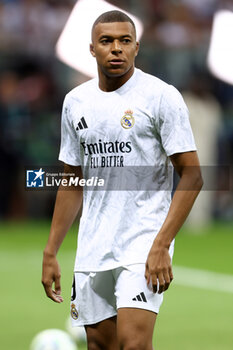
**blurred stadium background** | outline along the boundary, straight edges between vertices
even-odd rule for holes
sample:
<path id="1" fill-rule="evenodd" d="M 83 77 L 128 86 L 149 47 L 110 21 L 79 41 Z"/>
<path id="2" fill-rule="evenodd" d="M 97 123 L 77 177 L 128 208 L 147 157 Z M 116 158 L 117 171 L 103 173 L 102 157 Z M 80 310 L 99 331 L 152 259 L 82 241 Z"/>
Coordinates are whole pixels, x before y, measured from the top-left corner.
<path id="1" fill-rule="evenodd" d="M 31 166 L 56 165 L 60 140 L 60 115 L 64 95 L 75 86 L 90 78 L 55 58 L 55 46 L 75 4 L 76 0 L 0 0 L 0 158 L 1 162 L 0 183 L 0 263 L 1 280 L 0 295 L 1 299 L 0 337 L 1 347 L 8 350 L 28 350 L 32 338 L 44 328 L 64 328 L 69 312 L 69 298 L 78 223 L 74 225 L 66 239 L 59 255 L 62 271 L 63 294 L 66 302 L 58 306 L 45 298 L 40 282 L 42 251 L 47 239 L 55 196 L 54 191 L 25 191 L 25 167 Z M 136 66 L 176 86 L 181 91 L 190 110 L 190 117 L 199 150 L 202 166 L 209 166 L 215 177 L 215 185 L 211 190 L 203 192 L 182 232 L 178 235 L 174 260 L 176 280 L 168 293 L 156 328 L 155 343 L 157 349 L 202 350 L 231 350 L 233 342 L 232 324 L 233 304 L 233 224 L 232 164 L 233 160 L 233 86 L 214 77 L 207 68 L 207 59 L 214 14 L 220 9 L 233 9 L 231 0 L 123 0 L 115 1 L 107 1 L 140 18 L 144 27 L 140 51 L 136 61 Z M 227 179 L 222 169 L 224 165 L 229 170 Z M 81 345 L 79 349 L 86 349 L 85 345 Z"/>

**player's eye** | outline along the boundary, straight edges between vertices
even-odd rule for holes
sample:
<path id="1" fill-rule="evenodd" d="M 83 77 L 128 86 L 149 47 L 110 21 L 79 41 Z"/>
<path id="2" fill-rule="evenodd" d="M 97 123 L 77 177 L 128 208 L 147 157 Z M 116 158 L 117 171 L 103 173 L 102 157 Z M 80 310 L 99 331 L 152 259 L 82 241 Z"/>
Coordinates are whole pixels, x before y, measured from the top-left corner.
<path id="1" fill-rule="evenodd" d="M 101 45 L 102 43 L 104 45 L 109 43 L 110 41 L 110 40 L 106 38 L 107 39 L 102 39 L 101 41 Z"/>
<path id="2" fill-rule="evenodd" d="M 130 43 L 132 41 L 128 38 L 125 38 L 121 41 L 124 43 Z"/>

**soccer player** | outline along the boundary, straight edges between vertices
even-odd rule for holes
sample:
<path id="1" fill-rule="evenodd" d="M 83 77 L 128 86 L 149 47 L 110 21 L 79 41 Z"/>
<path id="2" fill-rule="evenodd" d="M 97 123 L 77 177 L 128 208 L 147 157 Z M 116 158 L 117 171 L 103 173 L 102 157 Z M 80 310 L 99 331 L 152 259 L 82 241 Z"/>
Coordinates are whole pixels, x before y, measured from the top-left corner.
<path id="1" fill-rule="evenodd" d="M 98 70 L 98 79 L 92 79 L 69 92 L 65 98 L 62 116 L 62 133 L 59 159 L 64 162 L 64 173 L 74 173 L 81 178 L 87 179 L 94 173 L 103 175 L 109 182 L 117 180 L 125 182 L 118 190 L 89 190 L 85 187 L 82 193 L 81 189 L 65 190 L 61 186 L 58 190 L 49 239 L 44 251 L 42 282 L 48 297 L 59 303 L 63 301 L 61 294 L 59 265 L 56 256 L 57 252 L 83 201 L 82 217 L 80 222 L 71 301 L 71 313 L 73 325 L 84 325 L 87 333 L 88 349 L 97 350 L 110 349 L 151 350 L 153 332 L 157 314 L 163 299 L 163 294 L 168 288 L 173 278 L 171 260 L 173 252 L 174 238 L 184 222 L 202 186 L 202 179 L 195 145 L 189 122 L 187 109 L 179 92 L 172 86 L 136 68 L 134 64 L 139 48 L 134 24 L 128 16 L 120 11 L 113 11 L 102 14 L 95 22 L 92 29 L 91 53 L 96 59 Z M 148 169 L 157 185 L 156 190 L 144 187 L 144 182 L 137 183 L 138 191 L 126 188 L 132 178 L 117 179 L 112 175 L 117 168 L 119 174 L 129 168 L 133 174 L 135 169 Z M 181 178 L 171 201 L 171 196 L 173 173 L 173 166 Z"/>

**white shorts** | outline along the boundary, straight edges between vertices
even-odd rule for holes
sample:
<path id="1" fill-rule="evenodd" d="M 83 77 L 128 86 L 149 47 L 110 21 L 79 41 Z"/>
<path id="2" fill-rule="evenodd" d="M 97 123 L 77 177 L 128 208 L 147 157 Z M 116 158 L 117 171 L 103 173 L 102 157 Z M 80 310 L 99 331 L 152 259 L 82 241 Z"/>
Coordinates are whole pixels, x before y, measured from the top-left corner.
<path id="1" fill-rule="evenodd" d="M 117 268 L 112 270 L 97 272 L 76 272 L 74 275 L 74 280 L 72 288 L 71 305 L 71 312 L 72 326 L 79 326 L 95 324 L 109 318 L 117 315 L 117 310 L 124 307 L 131 308 L 138 308 L 147 310 L 158 313 L 163 300 L 163 294 L 153 293 L 151 289 L 147 286 L 146 280 L 144 276 L 145 270 L 145 264 L 135 264 Z"/>

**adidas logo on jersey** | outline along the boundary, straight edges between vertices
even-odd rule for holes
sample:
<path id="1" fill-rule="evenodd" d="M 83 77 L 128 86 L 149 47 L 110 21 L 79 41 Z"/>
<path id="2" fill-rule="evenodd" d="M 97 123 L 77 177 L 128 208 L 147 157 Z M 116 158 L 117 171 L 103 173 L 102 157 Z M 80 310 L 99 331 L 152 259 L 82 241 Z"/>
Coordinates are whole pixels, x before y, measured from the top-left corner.
<path id="1" fill-rule="evenodd" d="M 84 117 L 82 117 L 78 123 L 77 127 L 76 128 L 77 131 L 83 129 L 87 129 L 88 127 L 87 123 L 86 122 Z"/>
<path id="2" fill-rule="evenodd" d="M 144 293 L 142 292 L 131 300 L 135 301 L 146 302 L 147 302 L 147 300 Z"/>

